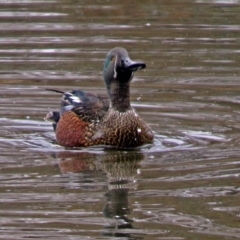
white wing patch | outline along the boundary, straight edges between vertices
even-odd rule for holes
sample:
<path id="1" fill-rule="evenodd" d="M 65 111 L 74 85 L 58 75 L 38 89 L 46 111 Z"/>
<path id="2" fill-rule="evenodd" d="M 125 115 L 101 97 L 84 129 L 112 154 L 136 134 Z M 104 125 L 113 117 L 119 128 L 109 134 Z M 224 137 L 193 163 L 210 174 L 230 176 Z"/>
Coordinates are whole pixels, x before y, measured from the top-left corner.
<path id="1" fill-rule="evenodd" d="M 80 98 L 77 96 L 76 96 L 73 94 L 69 92 L 66 92 L 64 95 L 64 100 L 68 102 L 70 103 L 68 104 L 74 104 L 74 103 L 78 104 L 82 102 Z"/>
<path id="2" fill-rule="evenodd" d="M 71 98 L 71 100 L 75 103 L 81 103 L 81 101 L 79 97 L 73 95 L 69 97 Z"/>

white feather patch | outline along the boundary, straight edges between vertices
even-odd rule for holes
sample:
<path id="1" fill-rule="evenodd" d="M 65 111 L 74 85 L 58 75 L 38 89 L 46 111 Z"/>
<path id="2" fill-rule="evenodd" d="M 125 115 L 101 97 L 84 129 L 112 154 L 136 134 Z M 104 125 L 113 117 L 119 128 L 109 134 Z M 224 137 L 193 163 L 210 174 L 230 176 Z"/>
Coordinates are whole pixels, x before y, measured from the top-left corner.
<path id="1" fill-rule="evenodd" d="M 81 99 L 80 101 L 79 97 L 73 95 L 69 97 L 71 98 L 71 100 L 76 103 L 81 103 Z"/>

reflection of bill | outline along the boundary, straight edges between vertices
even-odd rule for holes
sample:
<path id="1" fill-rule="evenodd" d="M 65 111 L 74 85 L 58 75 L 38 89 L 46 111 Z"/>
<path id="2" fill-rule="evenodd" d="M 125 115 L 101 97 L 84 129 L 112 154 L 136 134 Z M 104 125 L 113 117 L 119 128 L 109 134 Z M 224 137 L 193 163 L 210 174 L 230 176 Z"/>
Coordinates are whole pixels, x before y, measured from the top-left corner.
<path id="1" fill-rule="evenodd" d="M 117 189 L 114 189 L 110 190 L 105 194 L 106 198 L 107 199 L 106 204 L 103 210 L 103 213 L 105 217 L 113 220 L 112 223 L 105 226 L 105 231 L 104 229 L 103 235 L 108 236 L 130 236 L 130 234 L 126 232 L 123 232 L 117 231 L 121 229 L 126 229 L 133 228 L 132 223 L 133 221 L 127 217 L 131 212 L 131 210 L 129 206 L 129 201 L 128 196 L 129 190 L 130 189 L 126 188 L 119 189 L 121 188 Z M 108 231 L 111 229 L 113 231 Z"/>

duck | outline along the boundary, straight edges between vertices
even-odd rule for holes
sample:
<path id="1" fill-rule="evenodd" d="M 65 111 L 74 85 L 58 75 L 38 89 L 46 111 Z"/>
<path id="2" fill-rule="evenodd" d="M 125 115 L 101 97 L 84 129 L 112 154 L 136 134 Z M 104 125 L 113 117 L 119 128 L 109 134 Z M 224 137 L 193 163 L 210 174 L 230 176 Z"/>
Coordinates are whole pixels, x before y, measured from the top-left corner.
<path id="1" fill-rule="evenodd" d="M 52 91 L 57 92 L 62 94 L 60 110 L 47 113 L 45 120 L 52 123 L 56 136 L 56 140 L 59 145 L 68 148 L 98 146 L 109 146 L 119 148 L 135 148 L 147 144 L 152 144 L 154 139 L 154 135 L 151 129 L 132 107 L 130 101 L 130 84 L 136 71 L 146 68 L 146 64 L 143 62 L 131 60 L 126 49 L 119 47 L 115 47 L 109 51 L 104 62 L 103 77 L 107 91 L 106 95 L 80 90 L 74 90 L 70 92 L 64 92 L 53 89 L 46 89 Z"/>

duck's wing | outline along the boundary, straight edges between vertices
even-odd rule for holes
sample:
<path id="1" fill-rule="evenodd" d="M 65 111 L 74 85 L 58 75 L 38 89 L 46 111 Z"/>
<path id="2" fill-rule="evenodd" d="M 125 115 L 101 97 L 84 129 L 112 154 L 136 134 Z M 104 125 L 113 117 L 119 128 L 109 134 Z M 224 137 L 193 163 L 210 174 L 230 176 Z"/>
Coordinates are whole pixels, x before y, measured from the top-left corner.
<path id="1" fill-rule="evenodd" d="M 62 98 L 61 109 L 62 109 L 61 114 L 62 114 L 67 111 L 72 111 L 83 121 L 88 122 L 92 122 L 99 121 L 103 118 L 109 107 L 109 100 L 108 96 L 104 95 L 97 94 L 80 90 L 73 90 L 72 92 L 68 92 L 64 93 Z"/>
<path id="2" fill-rule="evenodd" d="M 57 90 L 52 89 L 48 89 L 46 90 L 57 92 L 62 94 L 62 98 L 61 103 L 60 112 L 54 112 L 48 113 L 45 119 L 49 121 L 57 123 L 60 118 L 62 114 L 68 111 L 73 111 L 82 121 L 89 122 L 97 122 L 101 120 L 103 118 L 109 107 L 109 100 L 108 96 L 80 90 L 74 90 L 70 92 L 64 92 Z"/>

